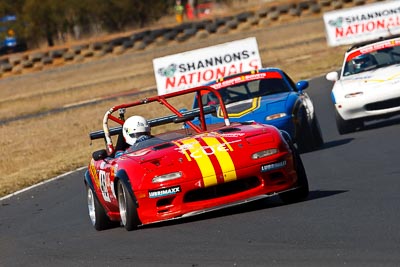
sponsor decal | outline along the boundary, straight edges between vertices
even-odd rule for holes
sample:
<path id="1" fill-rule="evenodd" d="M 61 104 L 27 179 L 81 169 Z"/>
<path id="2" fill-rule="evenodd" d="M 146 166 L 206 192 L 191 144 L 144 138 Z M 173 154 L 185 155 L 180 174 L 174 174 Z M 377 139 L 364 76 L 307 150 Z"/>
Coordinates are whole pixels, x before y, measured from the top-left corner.
<path id="1" fill-rule="evenodd" d="M 264 73 L 258 73 L 258 70 L 255 70 L 251 71 L 251 73 L 252 74 L 240 76 L 225 80 L 224 81 L 224 77 L 217 79 L 217 83 L 210 86 L 211 87 L 215 89 L 218 89 L 234 85 L 240 83 L 249 81 L 262 79 L 266 77 L 267 77 L 267 73 L 263 72 Z"/>
<path id="2" fill-rule="evenodd" d="M 286 161 L 282 161 L 280 162 L 264 165 L 261 166 L 261 172 L 266 172 L 280 168 L 284 167 L 285 165 L 286 167 Z"/>
<path id="3" fill-rule="evenodd" d="M 149 198 L 157 198 L 172 195 L 176 194 L 181 192 L 181 187 L 179 186 L 176 186 L 172 187 L 163 189 L 155 190 L 150 190 L 149 193 Z"/>
<path id="4" fill-rule="evenodd" d="M 247 38 L 245 39 L 231 42 L 181 53 L 160 58 L 153 59 L 153 67 L 156 79 L 158 94 L 160 95 L 190 88 L 227 76 L 247 71 L 261 69 L 261 60 L 258 49 L 257 43 L 255 38 Z"/>
<path id="5" fill-rule="evenodd" d="M 199 168 L 203 178 L 203 182 L 205 187 L 218 184 L 218 180 L 216 175 L 216 171 L 213 163 L 216 159 L 220 168 L 223 173 L 223 181 L 225 182 L 235 180 L 237 176 L 234 164 L 229 152 L 234 150 L 230 144 L 235 142 L 239 142 L 241 140 L 237 140 L 228 142 L 222 137 L 217 138 L 210 135 L 205 135 L 198 139 L 192 138 L 187 139 L 174 143 L 178 146 L 177 150 L 181 153 L 185 155 L 188 161 L 195 160 Z"/>
<path id="6" fill-rule="evenodd" d="M 242 137 L 246 135 L 245 133 L 222 133 L 221 136 L 229 138 L 235 138 Z M 238 142 L 239 140 L 237 141 L 232 141 L 234 142 Z"/>
<path id="7" fill-rule="evenodd" d="M 278 78 L 282 79 L 281 73 L 273 71 L 269 72 L 263 72 L 259 73 L 258 70 L 252 70 L 250 74 L 236 77 L 225 80 L 224 79 L 223 77 L 217 80 L 215 84 L 210 85 L 211 88 L 218 89 L 223 88 L 238 84 L 239 83 L 270 78 Z"/>
<path id="8" fill-rule="evenodd" d="M 92 178 L 97 187 L 100 187 L 99 179 L 97 173 L 95 165 L 95 161 L 92 159 L 89 166 L 89 171 Z"/>
<path id="9" fill-rule="evenodd" d="M 399 1 L 387 1 L 384 3 L 379 3 L 366 5 L 361 7 L 357 7 L 327 12 L 324 15 L 325 28 L 327 33 L 328 44 L 332 46 L 350 44 L 373 39 L 384 36 L 388 36 L 392 34 L 399 33 L 400 19 L 400 6 Z"/>
<path id="10" fill-rule="evenodd" d="M 103 199 L 108 202 L 112 202 L 111 201 L 108 189 L 108 185 L 110 184 L 110 180 L 109 173 L 106 172 L 102 170 L 100 170 L 99 173 L 100 184 L 100 188 L 102 193 Z"/>
<path id="11" fill-rule="evenodd" d="M 205 136 L 201 138 L 209 145 L 199 145 L 198 141 L 194 139 L 190 139 L 190 141 L 185 141 L 181 144 L 174 142 L 179 147 L 174 150 L 178 150 L 181 153 L 187 156 L 187 158 L 190 162 L 193 159 L 202 158 L 200 157 L 219 154 L 220 152 L 233 151 L 233 150 L 230 144 L 240 142 L 240 140 L 229 141 L 229 142 L 224 139 L 224 137 L 240 137 L 246 134 L 222 134 L 220 138 L 224 142 L 220 143 L 219 141 L 215 142 L 216 138 L 212 137 L 207 137 Z"/>
<path id="12" fill-rule="evenodd" d="M 177 69 L 177 65 L 172 63 L 173 64 L 171 64 L 167 67 L 166 68 L 162 68 L 162 67 L 158 69 L 158 74 L 159 74 L 164 77 L 171 77 L 169 78 L 173 77 Z"/>
<path id="13" fill-rule="evenodd" d="M 369 46 L 358 49 L 351 53 L 347 56 L 346 61 L 347 62 L 351 61 L 352 59 L 361 55 L 370 53 L 383 49 L 388 48 L 392 48 L 400 45 L 400 39 L 395 39 L 397 40 L 390 40 L 385 42 L 381 42 L 376 44 L 369 45 Z"/>

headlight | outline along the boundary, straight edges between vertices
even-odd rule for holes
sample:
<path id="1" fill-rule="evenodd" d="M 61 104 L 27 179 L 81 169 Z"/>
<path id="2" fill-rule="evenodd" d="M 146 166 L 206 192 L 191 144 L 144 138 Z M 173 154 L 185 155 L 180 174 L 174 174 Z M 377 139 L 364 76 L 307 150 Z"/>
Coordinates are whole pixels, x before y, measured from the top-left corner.
<path id="1" fill-rule="evenodd" d="M 357 92 L 353 93 L 347 94 L 346 93 L 345 98 L 350 98 L 359 96 L 363 95 L 363 92 Z"/>
<path id="2" fill-rule="evenodd" d="M 278 153 L 278 149 L 274 148 L 273 149 L 269 149 L 257 152 L 252 155 L 252 159 L 258 159 L 273 155 L 277 153 Z"/>
<path id="3" fill-rule="evenodd" d="M 180 172 L 175 172 L 158 176 L 155 176 L 152 180 L 153 183 L 158 183 L 167 181 L 180 178 L 181 176 L 182 178 L 182 172 L 178 171 Z"/>
<path id="4" fill-rule="evenodd" d="M 284 117 L 286 116 L 286 113 L 279 113 L 271 115 L 270 115 L 266 117 L 266 121 L 272 120 Z"/>

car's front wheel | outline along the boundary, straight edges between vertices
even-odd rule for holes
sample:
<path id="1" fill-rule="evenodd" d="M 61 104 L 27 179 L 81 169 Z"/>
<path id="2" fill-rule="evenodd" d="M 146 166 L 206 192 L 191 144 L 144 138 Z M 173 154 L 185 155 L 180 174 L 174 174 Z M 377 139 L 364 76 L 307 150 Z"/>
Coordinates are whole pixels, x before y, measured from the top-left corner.
<path id="1" fill-rule="evenodd" d="M 293 155 L 295 162 L 296 166 L 295 164 L 297 175 L 297 179 L 296 188 L 290 191 L 285 192 L 280 194 L 279 195 L 282 201 L 287 204 L 293 203 L 305 200 L 308 197 L 309 193 L 309 187 L 307 175 L 302 161 L 298 153 L 294 148 L 293 150 Z"/>
<path id="2" fill-rule="evenodd" d="M 313 122 L 312 123 L 313 141 L 314 145 L 314 149 L 316 149 L 321 148 L 324 144 L 324 142 L 321 129 L 319 123 L 317 116 L 314 114 Z"/>
<path id="3" fill-rule="evenodd" d="M 108 229 L 114 224 L 108 217 L 103 207 L 100 203 L 96 195 L 90 187 L 86 185 L 87 197 L 88 210 L 90 219 L 95 229 L 99 231 L 103 230 Z"/>
<path id="4" fill-rule="evenodd" d="M 361 120 L 344 120 L 340 115 L 336 109 L 335 111 L 335 115 L 336 123 L 339 134 L 343 135 L 344 134 L 350 133 L 356 131 L 358 127 L 359 128 L 363 127 L 363 121 Z"/>
<path id="5" fill-rule="evenodd" d="M 136 229 L 141 223 L 138 216 L 137 209 L 137 205 L 132 196 L 125 185 L 120 179 L 118 182 L 118 200 L 121 222 L 123 226 L 124 226 L 126 230 L 130 231 Z"/>
<path id="6" fill-rule="evenodd" d="M 296 143 L 298 148 L 301 153 L 305 153 L 311 151 L 315 149 L 314 136 L 314 131 L 312 123 L 309 122 L 309 118 L 305 109 L 301 109 L 301 111 L 299 117 L 299 121 L 296 127 L 297 127 L 296 132 Z"/>

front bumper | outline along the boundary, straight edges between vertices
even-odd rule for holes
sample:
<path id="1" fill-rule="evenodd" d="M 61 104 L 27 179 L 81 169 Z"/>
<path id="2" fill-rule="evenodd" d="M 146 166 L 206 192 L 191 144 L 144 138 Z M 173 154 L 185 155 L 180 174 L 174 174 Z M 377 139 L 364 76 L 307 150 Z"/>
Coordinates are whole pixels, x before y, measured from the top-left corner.
<path id="1" fill-rule="evenodd" d="M 400 96 L 398 92 L 397 95 L 389 96 L 390 97 L 375 96 L 365 97 L 363 96 L 351 98 L 346 99 L 335 104 L 336 109 L 340 115 L 344 120 L 360 119 L 362 118 L 366 120 L 381 117 L 389 117 L 400 113 Z"/>
<path id="2" fill-rule="evenodd" d="M 286 161 L 286 165 L 270 171 L 261 172 L 261 165 L 254 165 L 237 171 L 237 180 L 208 187 L 200 187 L 201 179 L 176 184 L 175 187 L 179 186 L 179 192 L 170 195 L 157 198 L 152 198 L 148 197 L 148 192 L 142 191 L 134 194 L 143 196 L 138 199 L 138 214 L 143 224 L 146 224 L 190 216 L 230 206 L 239 204 L 277 194 L 295 188 L 297 181 L 297 176 L 291 154 L 286 154 L 285 156 L 275 160 L 275 162 L 279 162 Z"/>

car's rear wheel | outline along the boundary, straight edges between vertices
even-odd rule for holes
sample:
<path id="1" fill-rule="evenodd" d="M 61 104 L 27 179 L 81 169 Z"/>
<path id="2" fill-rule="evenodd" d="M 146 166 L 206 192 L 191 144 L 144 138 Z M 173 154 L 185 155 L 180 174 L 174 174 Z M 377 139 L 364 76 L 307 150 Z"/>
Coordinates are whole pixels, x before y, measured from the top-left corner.
<path id="1" fill-rule="evenodd" d="M 108 217 L 103 207 L 100 203 L 96 195 L 93 191 L 88 185 L 87 187 L 86 185 L 88 210 L 90 219 L 95 229 L 99 231 L 103 230 L 108 229 L 114 224 Z"/>
<path id="2" fill-rule="evenodd" d="M 124 226 L 126 230 L 130 231 L 136 229 L 141 223 L 138 216 L 137 210 L 137 206 L 136 202 L 128 190 L 124 183 L 120 180 L 118 182 L 118 201 L 120 213 L 121 221 L 122 225 Z"/>
<path id="3" fill-rule="evenodd" d="M 343 135 L 344 134 L 350 133 L 356 131 L 358 127 L 359 128 L 363 127 L 363 121 L 361 120 L 344 120 L 340 115 L 336 109 L 335 111 L 335 115 L 336 123 L 339 134 Z"/>
<path id="4" fill-rule="evenodd" d="M 293 156 L 295 161 L 295 165 L 297 174 L 297 180 L 296 189 L 279 194 L 280 197 L 283 202 L 287 204 L 293 203 L 305 200 L 308 197 L 309 193 L 309 188 L 307 175 L 302 161 L 298 153 L 295 149 L 291 149 L 293 150 Z"/>

